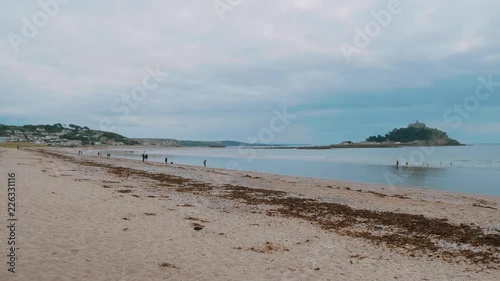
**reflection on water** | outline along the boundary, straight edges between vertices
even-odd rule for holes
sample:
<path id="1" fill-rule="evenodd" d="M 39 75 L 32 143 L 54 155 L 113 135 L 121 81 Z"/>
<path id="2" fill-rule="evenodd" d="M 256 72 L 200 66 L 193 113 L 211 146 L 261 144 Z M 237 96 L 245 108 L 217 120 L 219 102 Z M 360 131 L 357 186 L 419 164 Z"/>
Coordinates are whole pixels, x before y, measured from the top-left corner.
<path id="1" fill-rule="evenodd" d="M 500 146 L 487 145 L 483 146 L 457 147 L 437 147 L 419 163 L 410 163 L 408 168 L 405 164 L 406 160 L 417 148 L 379 149 L 300 150 L 244 150 L 231 148 L 223 149 L 190 148 L 186 149 L 150 149 L 146 152 L 149 156 L 150 161 L 165 163 L 165 157 L 174 163 L 188 165 L 203 166 L 203 161 L 207 160 L 207 167 L 223 168 L 236 167 L 243 170 L 297 176 L 383 184 L 388 185 L 421 187 L 451 191 L 482 194 L 500 195 L 500 189 L 497 184 L 500 180 Z M 126 151 L 117 149 L 108 151 L 114 157 L 141 160 L 142 151 Z M 97 151 L 86 151 L 86 154 L 97 155 Z M 401 163 L 399 168 L 395 166 L 397 159 Z M 255 152 L 255 159 L 248 156 Z"/>

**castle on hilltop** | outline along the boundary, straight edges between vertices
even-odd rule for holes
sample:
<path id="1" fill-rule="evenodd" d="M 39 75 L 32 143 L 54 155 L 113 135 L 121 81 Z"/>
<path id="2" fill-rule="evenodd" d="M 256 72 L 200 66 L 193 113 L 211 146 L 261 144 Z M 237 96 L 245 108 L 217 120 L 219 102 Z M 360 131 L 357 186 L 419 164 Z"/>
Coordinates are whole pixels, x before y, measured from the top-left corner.
<path id="1" fill-rule="evenodd" d="M 424 123 L 420 123 L 418 120 L 414 123 L 412 123 L 407 126 L 410 128 L 418 128 L 423 129 L 421 128 L 426 128 L 426 125 Z"/>

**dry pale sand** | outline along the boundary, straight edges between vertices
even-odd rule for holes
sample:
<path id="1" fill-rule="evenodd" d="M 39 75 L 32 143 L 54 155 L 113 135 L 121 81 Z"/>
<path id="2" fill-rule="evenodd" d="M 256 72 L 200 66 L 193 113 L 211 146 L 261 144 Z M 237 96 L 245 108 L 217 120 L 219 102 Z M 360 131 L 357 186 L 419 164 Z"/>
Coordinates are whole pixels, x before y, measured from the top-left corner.
<path id="1" fill-rule="evenodd" d="M 280 176 L 175 165 L 154 164 L 135 161 L 80 156 L 74 151 L 55 149 L 20 151 L 0 148 L 0 180 L 2 184 L 0 212 L 3 218 L 0 230 L 0 280 L 497 280 L 500 275 L 500 198 L 381 186 Z M 16 172 L 17 188 L 17 259 L 15 275 L 7 271 L 7 173 Z"/>

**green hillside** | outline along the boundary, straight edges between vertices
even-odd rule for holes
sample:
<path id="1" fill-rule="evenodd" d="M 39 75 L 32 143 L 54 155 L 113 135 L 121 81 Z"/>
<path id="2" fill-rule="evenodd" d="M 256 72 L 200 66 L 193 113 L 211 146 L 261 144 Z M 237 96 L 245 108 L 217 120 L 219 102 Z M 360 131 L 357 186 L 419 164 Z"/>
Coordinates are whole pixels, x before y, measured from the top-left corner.
<path id="1" fill-rule="evenodd" d="M 375 142 L 379 143 L 390 142 L 398 142 L 403 144 L 426 145 L 447 145 L 451 146 L 458 145 L 462 144 L 458 141 L 449 137 L 446 132 L 433 128 L 428 128 L 424 124 L 418 122 L 411 124 L 406 128 L 396 128 L 392 131 L 384 135 L 371 136 L 365 140 L 368 142 Z"/>
<path id="2" fill-rule="evenodd" d="M 74 124 L 64 125 L 59 123 L 52 125 L 28 125 L 20 126 L 4 125 L 0 124 L 0 137 L 9 141 L 25 142 L 40 143 L 50 145 L 74 145 L 115 144 L 134 145 L 139 144 L 138 142 L 127 138 L 121 135 L 115 133 L 97 130 L 93 130 L 87 127 L 82 127 Z"/>

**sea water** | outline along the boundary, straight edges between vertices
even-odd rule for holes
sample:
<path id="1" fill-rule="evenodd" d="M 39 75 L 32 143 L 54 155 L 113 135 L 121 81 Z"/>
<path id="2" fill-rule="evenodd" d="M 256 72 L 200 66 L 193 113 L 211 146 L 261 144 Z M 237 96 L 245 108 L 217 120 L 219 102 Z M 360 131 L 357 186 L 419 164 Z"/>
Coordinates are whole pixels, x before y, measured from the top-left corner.
<path id="1" fill-rule="evenodd" d="M 149 155 L 149 161 L 160 162 L 164 163 L 166 157 L 170 163 L 198 166 L 203 166 L 203 161 L 207 159 L 207 166 L 226 169 L 235 169 L 276 174 L 339 180 L 390 185 L 405 187 L 419 187 L 449 191 L 491 195 L 500 195 L 500 145 L 474 145 L 470 146 L 444 147 L 365 148 L 349 148 L 322 150 L 304 149 L 220 148 L 145 148 L 141 150 L 137 148 L 103 150 L 104 153 L 111 153 L 113 158 L 122 158 L 142 160 L 141 154 L 145 152 Z M 85 152 L 97 156 L 97 150 Z M 398 160 L 399 167 L 395 166 Z"/>

